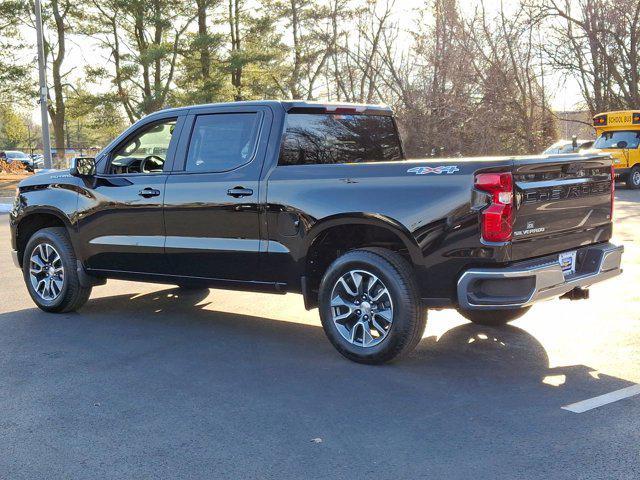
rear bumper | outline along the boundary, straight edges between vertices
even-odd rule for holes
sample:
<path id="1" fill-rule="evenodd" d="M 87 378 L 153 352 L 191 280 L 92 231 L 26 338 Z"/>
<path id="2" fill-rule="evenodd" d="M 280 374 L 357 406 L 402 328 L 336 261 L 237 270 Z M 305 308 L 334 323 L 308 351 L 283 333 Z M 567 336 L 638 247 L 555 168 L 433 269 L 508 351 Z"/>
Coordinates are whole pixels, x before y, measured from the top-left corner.
<path id="1" fill-rule="evenodd" d="M 507 268 L 495 269 L 470 269 L 463 273 L 458 281 L 457 288 L 459 308 L 471 310 L 509 309 L 523 307 L 538 301 L 562 295 L 576 288 L 583 288 L 616 276 L 622 272 L 620 265 L 623 247 L 607 243 L 577 249 L 576 273 L 565 277 L 558 259 L 558 255 L 554 255 L 527 261 L 519 262 Z"/>

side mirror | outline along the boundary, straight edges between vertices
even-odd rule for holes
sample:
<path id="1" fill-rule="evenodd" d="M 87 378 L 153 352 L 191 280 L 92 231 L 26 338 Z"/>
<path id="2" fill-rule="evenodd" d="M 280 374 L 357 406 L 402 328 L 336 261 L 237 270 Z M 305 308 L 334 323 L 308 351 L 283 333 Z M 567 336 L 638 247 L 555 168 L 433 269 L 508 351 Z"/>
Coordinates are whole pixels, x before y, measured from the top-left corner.
<path id="1" fill-rule="evenodd" d="M 618 142 L 616 146 L 620 149 L 626 149 L 628 145 L 628 143 L 626 141 L 622 140 Z"/>
<path id="2" fill-rule="evenodd" d="M 83 177 L 87 177 L 94 176 L 96 172 L 96 167 L 95 158 L 91 157 L 75 157 L 70 160 L 70 173 L 72 176 Z"/>

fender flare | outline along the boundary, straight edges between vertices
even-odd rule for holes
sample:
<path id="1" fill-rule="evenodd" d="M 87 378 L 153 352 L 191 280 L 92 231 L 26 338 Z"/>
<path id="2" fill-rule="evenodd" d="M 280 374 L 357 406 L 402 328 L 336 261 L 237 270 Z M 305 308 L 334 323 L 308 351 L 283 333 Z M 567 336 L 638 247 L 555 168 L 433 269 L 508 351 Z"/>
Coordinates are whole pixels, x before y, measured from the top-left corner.
<path id="1" fill-rule="evenodd" d="M 44 215 L 54 217 L 58 219 L 66 229 L 69 234 L 74 249 L 76 249 L 73 232 L 74 228 L 69 218 L 60 210 L 54 207 L 48 206 L 39 206 L 28 207 L 19 214 L 13 221 L 16 231 L 16 247 L 18 247 L 17 241 L 20 236 L 20 226 L 23 222 L 39 215 Z"/>
<path id="2" fill-rule="evenodd" d="M 17 227 L 21 223 L 26 219 L 40 214 L 53 216 L 58 218 L 64 225 L 69 231 L 73 231 L 74 228 L 68 216 L 62 211 L 54 207 L 50 206 L 46 206 L 36 205 L 38 206 L 28 207 L 16 218 L 16 223 Z"/>
<path id="3" fill-rule="evenodd" d="M 304 246 L 305 258 L 322 233 L 329 229 L 337 226 L 352 225 L 363 225 L 379 227 L 388 231 L 400 239 L 407 249 L 411 259 L 414 264 L 420 264 L 422 261 L 422 256 L 420 248 L 415 238 L 405 226 L 393 218 L 380 214 L 360 212 L 351 212 L 349 213 L 343 213 L 324 218 L 313 225 L 306 236 Z"/>

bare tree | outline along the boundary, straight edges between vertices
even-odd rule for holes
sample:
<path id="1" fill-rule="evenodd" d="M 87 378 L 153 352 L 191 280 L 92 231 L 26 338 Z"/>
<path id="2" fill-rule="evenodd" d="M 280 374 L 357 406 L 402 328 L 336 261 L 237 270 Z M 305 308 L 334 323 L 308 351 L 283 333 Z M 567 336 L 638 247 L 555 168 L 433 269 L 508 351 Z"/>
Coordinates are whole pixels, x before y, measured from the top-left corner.
<path id="1" fill-rule="evenodd" d="M 530 4 L 549 32 L 545 50 L 551 66 L 578 80 L 586 104 L 592 114 L 601 111 L 620 108 L 636 108 L 640 101 L 640 52 L 638 43 L 640 39 L 640 2 L 632 0 L 531 0 Z"/>
<path id="2" fill-rule="evenodd" d="M 338 100 L 354 102 L 366 102 L 370 103 L 384 100 L 387 96 L 383 87 L 382 75 L 385 68 L 385 64 L 383 56 L 385 45 L 389 32 L 397 31 L 397 26 L 393 21 L 393 13 L 395 5 L 395 0 L 381 0 L 368 2 L 361 7 L 355 9 L 345 17 L 349 22 L 340 29 L 334 19 L 333 26 L 335 45 L 330 57 L 331 78 L 334 83 L 334 95 Z"/>
<path id="3" fill-rule="evenodd" d="M 465 25 L 460 14 L 456 0 L 433 0 L 418 12 L 412 47 L 408 50 L 398 49 L 398 37 L 404 33 L 392 27 L 384 32 L 381 53 L 383 67 L 380 71 L 378 91 L 396 108 L 405 138 L 405 147 L 411 156 L 421 156 L 440 153 L 443 149 L 448 154 L 477 153 L 478 140 L 470 139 L 474 117 L 475 101 L 473 96 L 475 85 L 475 76 L 463 45 Z"/>

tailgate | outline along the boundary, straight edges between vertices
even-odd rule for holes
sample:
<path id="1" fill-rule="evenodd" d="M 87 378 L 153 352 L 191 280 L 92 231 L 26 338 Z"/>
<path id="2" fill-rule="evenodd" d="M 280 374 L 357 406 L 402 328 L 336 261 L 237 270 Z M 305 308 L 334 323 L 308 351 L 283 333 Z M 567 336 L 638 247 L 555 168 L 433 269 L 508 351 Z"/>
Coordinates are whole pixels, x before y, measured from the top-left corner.
<path id="1" fill-rule="evenodd" d="M 608 156 L 598 155 L 563 155 L 525 159 L 515 159 L 514 164 L 515 199 L 516 209 L 513 228 L 513 257 L 537 256 L 609 239 L 611 232 L 612 183 L 611 176 L 611 160 Z"/>

